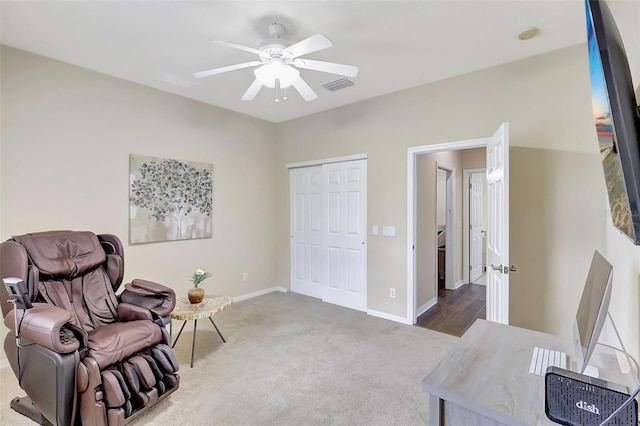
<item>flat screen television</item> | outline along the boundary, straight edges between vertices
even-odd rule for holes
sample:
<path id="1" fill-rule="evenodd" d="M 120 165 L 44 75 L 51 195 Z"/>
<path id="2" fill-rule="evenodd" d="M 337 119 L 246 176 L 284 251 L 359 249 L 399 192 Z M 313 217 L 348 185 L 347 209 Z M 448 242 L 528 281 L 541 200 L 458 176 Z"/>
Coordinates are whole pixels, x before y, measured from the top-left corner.
<path id="1" fill-rule="evenodd" d="M 585 0 L 592 102 L 596 130 L 600 147 L 601 159 L 606 181 L 609 202 L 614 226 L 631 239 L 636 245 L 640 245 L 640 112 L 634 92 L 630 69 L 621 37 L 610 10 L 604 0 Z"/>

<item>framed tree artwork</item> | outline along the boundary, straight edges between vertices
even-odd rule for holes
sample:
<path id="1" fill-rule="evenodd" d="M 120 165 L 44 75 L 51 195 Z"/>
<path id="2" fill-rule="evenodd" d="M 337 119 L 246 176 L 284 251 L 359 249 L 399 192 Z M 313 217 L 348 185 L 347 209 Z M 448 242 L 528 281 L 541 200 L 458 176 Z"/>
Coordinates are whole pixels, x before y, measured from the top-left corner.
<path id="1" fill-rule="evenodd" d="M 129 216 L 129 242 L 133 244 L 203 238 L 210 238 L 212 234 L 213 164 L 130 154 Z"/>

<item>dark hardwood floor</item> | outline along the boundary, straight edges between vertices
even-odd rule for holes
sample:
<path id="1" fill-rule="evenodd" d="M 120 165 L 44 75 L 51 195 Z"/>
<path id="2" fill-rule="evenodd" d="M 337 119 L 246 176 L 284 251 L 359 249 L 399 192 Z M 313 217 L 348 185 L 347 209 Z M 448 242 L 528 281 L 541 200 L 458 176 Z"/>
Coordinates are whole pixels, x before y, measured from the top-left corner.
<path id="1" fill-rule="evenodd" d="M 485 319 L 486 315 L 486 287 L 478 284 L 465 284 L 455 290 L 451 290 L 443 289 L 439 291 L 438 304 L 427 311 L 418 317 L 416 325 L 425 328 L 461 337 L 477 318 Z"/>

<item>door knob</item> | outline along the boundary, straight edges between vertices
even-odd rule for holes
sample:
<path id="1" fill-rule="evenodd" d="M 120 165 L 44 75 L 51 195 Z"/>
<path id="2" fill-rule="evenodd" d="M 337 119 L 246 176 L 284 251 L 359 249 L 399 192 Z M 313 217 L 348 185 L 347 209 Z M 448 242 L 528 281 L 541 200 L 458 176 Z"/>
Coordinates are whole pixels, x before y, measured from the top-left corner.
<path id="1" fill-rule="evenodd" d="M 517 270 L 517 268 L 513 265 L 512 264 L 509 268 L 509 271 L 512 272 L 516 272 Z"/>
<path id="2" fill-rule="evenodd" d="M 511 267 L 507 266 L 499 265 L 501 266 L 496 266 L 492 264 L 491 263 L 491 268 L 495 271 L 499 271 L 503 273 L 504 274 L 509 274 L 510 271 L 516 271 L 516 270 L 515 266 L 512 265 Z"/>

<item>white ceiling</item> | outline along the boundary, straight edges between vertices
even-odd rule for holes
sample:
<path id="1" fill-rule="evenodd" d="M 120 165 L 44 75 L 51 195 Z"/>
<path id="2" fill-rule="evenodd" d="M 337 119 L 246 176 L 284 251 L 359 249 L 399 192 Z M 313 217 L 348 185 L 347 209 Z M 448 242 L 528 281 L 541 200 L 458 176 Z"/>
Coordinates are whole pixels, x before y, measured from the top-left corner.
<path id="1" fill-rule="evenodd" d="M 472 1 L 253 1 L 3 1 L 1 5 L 1 42 L 7 45 L 276 123 L 423 84 L 581 43 L 585 41 L 584 6 L 582 0 Z M 211 40 L 226 40 L 256 47 L 268 37 L 267 24 L 274 21 L 284 24 L 287 29 L 286 39 L 295 42 L 320 32 L 334 43 L 334 47 L 306 56 L 310 58 L 359 66 L 360 71 L 354 86 L 331 93 L 320 86 L 340 77 L 315 71 L 301 70 L 301 75 L 319 95 L 315 101 L 305 102 L 297 93 L 289 95 L 288 101 L 274 103 L 274 89 L 263 88 L 254 101 L 246 102 L 239 99 L 254 79 L 252 67 L 202 79 L 192 78 L 194 72 L 256 59 L 256 55 L 212 43 Z M 516 36 L 522 29 L 533 26 L 540 28 L 539 36 L 527 41 L 519 41 Z"/>

